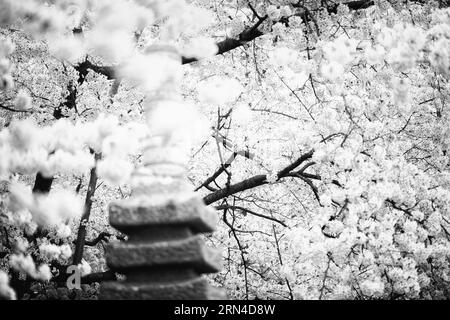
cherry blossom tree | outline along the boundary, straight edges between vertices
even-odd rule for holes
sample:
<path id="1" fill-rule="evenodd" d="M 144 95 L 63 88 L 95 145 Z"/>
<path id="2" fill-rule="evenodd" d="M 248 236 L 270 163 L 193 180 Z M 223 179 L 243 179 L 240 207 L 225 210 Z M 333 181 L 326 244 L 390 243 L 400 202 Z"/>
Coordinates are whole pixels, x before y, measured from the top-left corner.
<path id="1" fill-rule="evenodd" d="M 66 298 L 95 297 L 96 283 L 118 277 L 106 269 L 103 256 L 104 243 L 125 239 L 108 225 L 106 207 L 112 199 L 125 198 L 146 179 L 165 179 L 153 176 L 155 170 L 174 175 L 187 169 L 192 189 L 201 194 L 205 203 L 215 208 L 221 219 L 218 232 L 208 237 L 212 245 L 223 249 L 224 269 L 211 279 L 225 288 L 233 299 L 444 299 L 449 297 L 450 230 L 449 119 L 450 37 L 450 3 L 446 1 L 307 1 L 210 1 L 154 0 L 114 1 L 18 1 L 0 0 L 0 175 L 2 186 L 0 213 L 0 295 L 7 298 Z M 77 265 L 84 276 L 82 293 L 65 289 L 66 269 L 70 264 Z M 162 157 L 176 165 L 149 169 L 145 165 Z"/>

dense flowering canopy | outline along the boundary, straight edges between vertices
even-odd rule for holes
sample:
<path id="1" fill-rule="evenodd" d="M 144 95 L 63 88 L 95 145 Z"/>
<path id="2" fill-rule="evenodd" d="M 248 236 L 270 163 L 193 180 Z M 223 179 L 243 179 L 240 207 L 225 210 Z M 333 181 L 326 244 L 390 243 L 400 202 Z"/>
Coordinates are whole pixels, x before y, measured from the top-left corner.
<path id="1" fill-rule="evenodd" d="M 112 199 L 127 196 L 135 165 L 140 163 L 146 137 L 174 133 L 181 143 L 171 156 L 188 163 L 190 181 L 208 204 L 216 207 L 222 219 L 219 232 L 207 238 L 216 246 L 223 248 L 224 270 L 212 279 L 227 288 L 232 298 L 318 299 L 423 298 L 450 298 L 450 188 L 449 155 L 450 139 L 448 102 L 450 97 L 450 6 L 448 1 L 285 1 L 206 1 L 158 0 L 110 1 L 104 0 L 24 1 L 0 0 L 0 179 L 7 186 L 1 195 L 0 220 L 0 296 L 15 298 L 9 278 L 49 280 L 71 261 L 77 228 L 87 227 L 89 239 L 108 231 L 110 242 L 121 236 L 108 228 L 105 206 Z M 183 101 L 168 102 L 144 116 L 147 97 L 174 81 L 181 81 Z M 87 273 L 104 271 L 102 239 L 87 249 L 79 266 Z M 94 167 L 99 179 L 96 195 L 87 197 L 94 203 L 91 220 L 79 219 L 84 211 L 81 197 Z M 40 193 L 30 187 L 36 174 L 56 181 L 50 193 Z M 175 48 L 182 57 L 182 65 L 167 55 L 154 54 L 155 46 Z"/>

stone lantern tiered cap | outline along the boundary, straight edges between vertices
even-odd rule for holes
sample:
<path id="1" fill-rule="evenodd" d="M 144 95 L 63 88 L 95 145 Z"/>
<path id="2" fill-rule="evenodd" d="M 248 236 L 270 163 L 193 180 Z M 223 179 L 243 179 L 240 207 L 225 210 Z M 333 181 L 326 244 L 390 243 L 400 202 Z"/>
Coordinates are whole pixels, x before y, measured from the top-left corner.
<path id="1" fill-rule="evenodd" d="M 221 255 L 219 251 L 206 246 L 200 234 L 213 232 L 218 219 L 217 213 L 212 209 L 206 206 L 198 195 L 192 192 L 181 193 L 147 196 L 139 196 L 113 203 L 109 207 L 111 225 L 128 235 L 129 240 L 125 242 L 116 242 L 109 244 L 106 250 L 106 258 L 108 266 L 113 270 L 126 276 L 125 281 L 103 283 L 101 290 L 101 297 L 107 299 L 226 299 L 223 291 L 213 287 L 200 275 L 204 273 L 214 273 L 219 271 L 221 266 Z"/>
<path id="2" fill-rule="evenodd" d="M 214 231 L 218 220 L 217 214 L 213 209 L 206 207 L 201 198 L 194 194 L 182 196 L 176 198 L 166 197 L 157 200 L 150 198 L 132 198 L 118 202 L 112 203 L 109 208 L 110 218 L 110 224 L 117 229 L 124 232 L 131 228 L 150 226 L 168 226 L 187 225 L 194 233 L 208 233 Z"/>

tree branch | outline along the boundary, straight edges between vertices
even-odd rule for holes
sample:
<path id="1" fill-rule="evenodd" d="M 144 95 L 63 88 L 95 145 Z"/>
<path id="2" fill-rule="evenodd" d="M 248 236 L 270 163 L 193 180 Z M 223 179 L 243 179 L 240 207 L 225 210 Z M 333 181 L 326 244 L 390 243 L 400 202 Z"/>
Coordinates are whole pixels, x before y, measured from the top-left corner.
<path id="1" fill-rule="evenodd" d="M 93 197 L 95 193 L 98 178 L 95 165 L 91 170 L 90 175 L 90 179 L 86 196 L 84 210 L 83 214 L 80 221 L 73 259 L 73 264 L 76 265 L 80 264 L 82 260 L 86 238 L 87 229 L 86 231 L 86 225 L 89 220 L 90 215 L 93 201 Z M 101 157 L 101 153 L 95 153 L 95 160 L 98 161 Z"/>
<path id="2" fill-rule="evenodd" d="M 96 246 L 99 242 L 104 241 L 109 241 L 109 236 L 110 238 L 111 234 L 107 232 L 101 232 L 97 237 L 92 240 L 86 240 L 85 242 L 85 246 Z"/>
<path id="3" fill-rule="evenodd" d="M 81 283 L 84 284 L 89 284 L 97 282 L 110 281 L 115 281 L 118 279 L 114 271 L 108 270 L 109 271 L 93 273 L 86 275 L 81 278 Z"/>
<path id="4" fill-rule="evenodd" d="M 232 185 L 224 189 L 219 190 L 208 195 L 203 198 L 204 202 L 208 205 L 212 203 L 236 193 L 257 187 L 268 183 L 266 175 L 257 175 Z M 313 154 L 313 149 L 300 157 L 295 161 L 291 164 L 277 173 L 278 180 L 286 176 L 293 170 L 305 161 L 311 158 Z"/>
<path id="5" fill-rule="evenodd" d="M 374 5 L 374 1 L 368 0 L 361 0 L 359 1 L 352 1 L 344 3 L 342 4 L 347 6 L 350 10 L 357 10 L 366 9 Z M 330 13 L 337 13 L 337 11 L 339 4 L 333 4 L 327 7 L 327 11 Z"/>
<path id="6" fill-rule="evenodd" d="M 11 107 L 0 104 L 0 108 L 3 109 L 13 112 L 25 112 L 23 113 L 31 112 L 31 110 L 21 110 L 15 109 Z"/>
<path id="7" fill-rule="evenodd" d="M 100 233 L 99 233 L 97 237 L 91 240 L 86 240 L 85 242 L 85 246 L 96 246 L 99 242 L 103 241 L 108 242 L 110 237 L 113 235 L 111 233 L 104 231 Z M 120 240 L 125 240 L 125 237 L 121 236 L 115 236 Z M 76 241 L 73 242 L 76 243 Z"/>
<path id="8" fill-rule="evenodd" d="M 240 210 L 242 211 L 250 214 L 256 216 L 273 221 L 280 224 L 285 227 L 287 227 L 287 225 L 283 222 L 275 218 L 265 215 L 258 213 L 240 206 L 228 205 L 224 204 L 226 205 L 215 206 L 214 208 L 217 210 L 224 210 L 228 209 L 235 210 Z"/>
<path id="9" fill-rule="evenodd" d="M 253 26 L 246 29 L 238 35 L 237 39 L 233 38 L 227 38 L 217 43 L 218 50 L 217 55 L 220 55 L 239 47 L 244 45 L 249 42 L 265 34 L 258 30 L 258 28 L 269 16 L 265 16 L 259 19 Z M 182 57 L 182 64 L 188 64 L 194 62 L 199 60 L 195 58 L 190 58 Z"/>
<path id="10" fill-rule="evenodd" d="M 245 250 L 240 241 L 237 235 L 236 230 L 233 225 L 234 224 L 234 220 L 233 218 L 233 223 L 228 222 L 226 215 L 227 211 L 225 208 L 223 215 L 223 220 L 225 224 L 229 227 L 238 246 L 240 252 L 243 268 L 244 266 L 244 272 L 245 288 L 246 300 L 248 300 L 249 296 L 249 290 L 248 279 L 247 270 L 248 264 L 246 259 L 245 258 Z"/>
<path id="11" fill-rule="evenodd" d="M 36 176 L 34 186 L 32 190 L 33 193 L 37 193 L 46 194 L 50 192 L 51 188 L 54 178 L 52 177 L 46 177 L 41 174 L 43 173 L 38 172 Z"/>
<path id="12" fill-rule="evenodd" d="M 240 47 L 257 38 L 265 34 L 258 29 L 259 27 L 268 17 L 267 16 L 261 17 L 257 16 L 258 20 L 254 25 L 246 29 L 237 36 L 237 38 L 227 38 L 217 43 L 218 50 L 217 55 L 220 55 Z M 116 67 L 114 66 L 99 66 L 94 64 L 87 60 L 73 67 L 79 71 L 80 77 L 79 81 L 83 81 L 89 70 L 91 70 L 97 73 L 106 76 L 108 80 L 115 79 L 117 75 L 114 71 Z M 347 6 L 352 10 L 358 10 L 367 8 L 374 5 L 374 1 L 352 1 L 342 4 Z M 189 64 L 198 61 L 198 58 L 188 57 L 182 57 L 182 64 Z M 326 10 L 330 13 L 336 13 L 338 6 L 334 4 L 326 7 Z M 305 21 L 311 20 L 312 16 L 304 13 L 301 18 Z"/>

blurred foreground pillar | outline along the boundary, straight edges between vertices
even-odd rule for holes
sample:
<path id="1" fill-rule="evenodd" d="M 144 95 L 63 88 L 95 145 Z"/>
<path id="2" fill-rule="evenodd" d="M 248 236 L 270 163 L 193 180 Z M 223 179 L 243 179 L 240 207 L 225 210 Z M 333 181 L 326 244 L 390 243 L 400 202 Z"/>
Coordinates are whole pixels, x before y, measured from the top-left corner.
<path id="1" fill-rule="evenodd" d="M 101 298 L 106 299 L 225 299 L 224 293 L 219 289 L 214 288 L 209 285 L 207 280 L 199 276 L 203 273 L 217 272 L 220 268 L 221 254 L 215 250 L 206 247 L 199 233 L 213 231 L 216 223 L 215 214 L 204 205 L 201 199 L 195 196 L 189 197 L 179 197 L 173 198 L 167 198 L 159 202 L 142 199 L 133 199 L 125 200 L 110 206 L 110 221 L 113 226 L 129 236 L 129 241 L 113 243 L 107 248 L 107 264 L 113 270 L 127 276 L 125 281 L 103 283 L 101 290 Z"/>
<path id="2" fill-rule="evenodd" d="M 106 260 L 110 269 L 125 276 L 125 280 L 121 281 L 103 283 L 100 290 L 100 299 L 226 299 L 224 291 L 211 286 L 201 274 L 219 272 L 221 260 L 221 253 L 205 246 L 201 233 L 208 233 L 213 231 L 218 220 L 217 214 L 203 203 L 202 199 L 187 182 L 186 171 L 187 155 L 186 142 L 183 134 L 177 134 L 180 124 L 177 114 L 185 114 L 186 110 L 179 93 L 179 83 L 181 78 L 177 73 L 181 68 L 181 59 L 177 52 L 169 47 L 157 47 L 153 46 L 145 52 L 152 59 L 164 65 L 167 72 L 158 87 L 148 90 L 147 100 L 145 104 L 147 120 L 151 133 L 144 143 L 144 152 L 141 165 L 135 172 L 132 184 L 132 193 L 131 198 L 113 203 L 109 206 L 110 224 L 129 237 L 127 241 L 109 244 L 106 251 Z"/>

